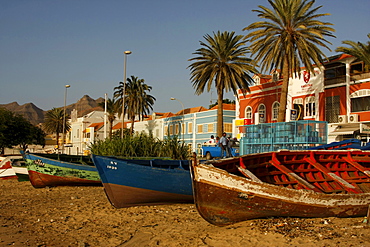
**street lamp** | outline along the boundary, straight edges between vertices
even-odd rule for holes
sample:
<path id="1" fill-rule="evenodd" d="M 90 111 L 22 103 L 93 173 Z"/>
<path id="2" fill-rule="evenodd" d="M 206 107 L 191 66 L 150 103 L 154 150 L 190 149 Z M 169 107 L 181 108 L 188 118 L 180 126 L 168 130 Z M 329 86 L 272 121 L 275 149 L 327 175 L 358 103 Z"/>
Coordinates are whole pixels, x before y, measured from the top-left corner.
<path id="1" fill-rule="evenodd" d="M 123 82 L 122 99 L 122 119 L 121 134 L 121 138 L 123 138 L 124 123 L 125 111 L 125 97 L 126 79 L 126 67 L 127 55 L 131 54 L 133 52 L 129 51 L 124 51 L 124 75 Z"/>
<path id="2" fill-rule="evenodd" d="M 170 100 L 176 100 L 181 103 L 182 107 L 182 120 L 183 118 L 182 124 L 184 124 L 184 105 L 181 101 L 176 98 L 171 97 Z M 184 143 L 184 131 L 183 127 L 185 126 L 181 126 L 182 138 Z"/>
<path id="3" fill-rule="evenodd" d="M 69 85 L 65 85 L 64 103 L 64 110 L 63 119 L 63 123 L 62 136 L 63 134 L 62 143 L 62 154 L 64 153 L 64 149 L 65 135 L 65 129 L 66 113 L 66 103 L 67 93 L 67 89 L 71 86 Z"/>

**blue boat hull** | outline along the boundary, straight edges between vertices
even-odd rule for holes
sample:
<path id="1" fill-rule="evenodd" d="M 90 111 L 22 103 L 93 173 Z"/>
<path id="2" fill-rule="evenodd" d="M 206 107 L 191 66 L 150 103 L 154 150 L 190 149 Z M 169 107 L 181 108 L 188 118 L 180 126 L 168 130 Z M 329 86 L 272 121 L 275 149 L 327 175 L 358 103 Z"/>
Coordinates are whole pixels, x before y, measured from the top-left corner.
<path id="1" fill-rule="evenodd" d="M 99 156 L 93 155 L 92 158 L 104 186 L 106 194 L 112 205 L 118 208 L 145 205 L 156 205 L 174 203 L 193 203 L 193 198 L 192 185 L 189 167 L 189 161 L 185 160 L 131 160 L 121 159 L 114 157 Z"/>

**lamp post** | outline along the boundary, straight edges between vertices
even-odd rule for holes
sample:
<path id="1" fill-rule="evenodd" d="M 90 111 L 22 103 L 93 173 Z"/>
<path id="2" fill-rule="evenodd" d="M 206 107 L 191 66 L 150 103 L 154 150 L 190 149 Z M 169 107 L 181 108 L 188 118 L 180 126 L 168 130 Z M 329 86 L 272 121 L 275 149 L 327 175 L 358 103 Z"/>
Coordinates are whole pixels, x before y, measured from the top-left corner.
<path id="1" fill-rule="evenodd" d="M 126 79 L 126 67 L 127 55 L 131 54 L 133 52 L 129 51 L 124 51 L 124 74 L 123 83 L 122 100 L 122 119 L 121 134 L 121 138 L 123 138 L 124 123 L 125 111 L 125 97 Z"/>
<path id="2" fill-rule="evenodd" d="M 182 106 L 182 124 L 184 121 L 184 105 L 181 101 L 176 98 L 171 97 L 170 99 L 173 100 L 177 100 Z M 182 125 L 181 127 L 182 137 L 184 143 L 184 130 Z"/>
<path id="3" fill-rule="evenodd" d="M 64 103 L 64 110 L 63 119 L 63 123 L 62 136 L 63 134 L 62 141 L 62 154 L 64 153 L 64 149 L 65 135 L 65 129 L 66 113 L 66 103 L 67 93 L 67 89 L 71 86 L 69 85 L 65 85 Z"/>
<path id="4" fill-rule="evenodd" d="M 105 99 L 104 103 L 105 101 L 104 108 L 104 141 L 107 137 L 107 93 L 105 93 Z"/>

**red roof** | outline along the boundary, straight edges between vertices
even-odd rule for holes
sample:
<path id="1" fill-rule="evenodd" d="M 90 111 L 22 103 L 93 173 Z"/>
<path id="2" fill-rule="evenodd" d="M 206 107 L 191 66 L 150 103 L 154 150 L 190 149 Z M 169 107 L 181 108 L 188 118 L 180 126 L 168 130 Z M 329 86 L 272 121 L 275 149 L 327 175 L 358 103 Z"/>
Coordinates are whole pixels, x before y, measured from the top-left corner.
<path id="1" fill-rule="evenodd" d="M 122 128 L 122 122 L 119 122 L 113 126 L 112 130 L 117 130 Z M 124 122 L 124 128 L 127 128 L 127 122 Z"/>
<path id="2" fill-rule="evenodd" d="M 97 123 L 93 123 L 87 127 L 94 127 L 94 131 L 96 131 L 103 127 L 104 126 L 104 122 L 101 122 Z"/>
<path id="3" fill-rule="evenodd" d="M 226 110 L 234 110 L 236 109 L 236 105 L 234 104 L 229 104 L 223 103 L 223 109 Z M 217 109 L 218 107 L 218 105 L 215 105 L 215 106 L 210 109 Z"/>

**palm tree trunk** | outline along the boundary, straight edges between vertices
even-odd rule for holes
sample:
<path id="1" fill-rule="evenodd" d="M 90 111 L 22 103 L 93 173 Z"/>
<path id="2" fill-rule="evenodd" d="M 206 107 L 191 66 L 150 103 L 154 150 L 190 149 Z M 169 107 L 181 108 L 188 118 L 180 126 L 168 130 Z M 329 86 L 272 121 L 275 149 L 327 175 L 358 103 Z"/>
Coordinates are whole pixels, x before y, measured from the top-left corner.
<path id="1" fill-rule="evenodd" d="M 218 95 L 218 101 L 217 99 L 218 104 L 217 113 L 217 136 L 221 137 L 223 132 L 223 91 L 222 89 L 218 89 L 217 91 Z"/>
<path id="2" fill-rule="evenodd" d="M 56 143 L 58 150 L 58 154 L 60 149 L 59 142 L 59 131 L 57 131 L 56 134 Z M 59 130 L 59 127 L 58 128 Z"/>
<path id="3" fill-rule="evenodd" d="M 283 72 L 282 70 L 283 80 L 283 81 L 281 89 L 280 102 L 279 112 L 277 121 L 280 122 L 284 122 L 286 121 L 286 117 L 287 99 L 288 90 L 289 76 L 290 78 L 288 59 L 286 55 L 284 58 Z"/>
<path id="4" fill-rule="evenodd" d="M 135 120 L 134 122 L 135 118 L 135 114 L 132 118 L 131 128 L 130 129 L 130 133 L 133 133 L 134 129 L 134 124 Z"/>

